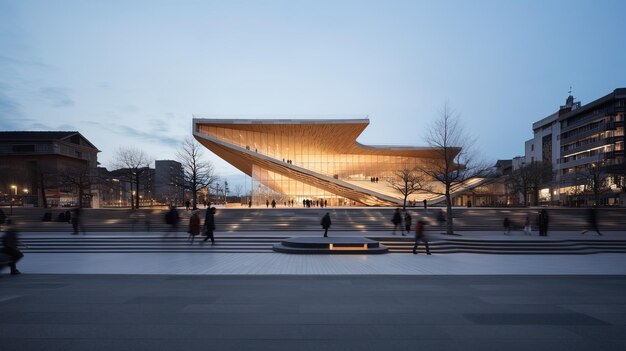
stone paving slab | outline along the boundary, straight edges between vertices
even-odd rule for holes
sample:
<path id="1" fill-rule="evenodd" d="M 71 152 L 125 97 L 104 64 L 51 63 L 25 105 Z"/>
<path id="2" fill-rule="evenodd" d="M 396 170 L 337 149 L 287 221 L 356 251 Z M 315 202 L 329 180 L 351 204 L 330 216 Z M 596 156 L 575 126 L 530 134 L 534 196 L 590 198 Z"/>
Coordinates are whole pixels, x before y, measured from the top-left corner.
<path id="1" fill-rule="evenodd" d="M 0 350 L 38 350 L 208 350 L 504 350 L 623 350 L 626 345 L 626 313 L 622 304 L 616 304 L 626 290 L 626 277 L 602 275 L 586 276 L 484 276 L 469 275 L 391 276 L 338 275 L 330 276 L 252 275 L 208 275 L 202 276 L 160 275 L 80 275 L 33 274 L 0 278 Z M 529 296 L 514 303 L 502 303 L 512 296 Z M 583 291 L 590 299 L 577 301 Z M 593 294 L 604 297 L 592 303 Z M 441 291 L 455 294 L 450 296 L 441 295 Z"/>
<path id="2" fill-rule="evenodd" d="M 244 275 L 270 274 L 283 275 L 343 275 L 347 274 L 368 275 L 386 275 L 390 274 L 409 275 L 496 275 L 500 274 L 523 275 L 626 275 L 626 254 L 560 255 L 493 255 L 460 253 L 440 255 L 407 254 L 363 255 L 296 255 L 277 253 L 213 253 L 192 252 L 186 253 L 29 253 L 17 265 L 23 273 L 72 274 L 188 274 L 192 275 L 215 274 L 227 275 L 231 274 Z"/>

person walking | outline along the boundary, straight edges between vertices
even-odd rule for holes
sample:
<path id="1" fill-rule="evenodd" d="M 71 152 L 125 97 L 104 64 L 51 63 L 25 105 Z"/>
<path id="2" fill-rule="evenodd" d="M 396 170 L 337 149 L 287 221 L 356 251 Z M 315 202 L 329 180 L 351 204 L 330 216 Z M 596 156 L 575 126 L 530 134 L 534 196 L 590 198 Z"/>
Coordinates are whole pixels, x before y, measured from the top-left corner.
<path id="1" fill-rule="evenodd" d="M 3 210 L 0 207 L 0 229 L 1 229 L 6 220 L 6 216 Z"/>
<path id="2" fill-rule="evenodd" d="M 589 209 L 587 214 L 587 218 L 589 229 L 585 229 L 580 233 L 584 235 L 587 231 L 592 230 L 596 232 L 598 236 L 602 236 L 602 234 L 599 230 L 597 219 L 597 210 L 594 206 L 593 208 Z"/>
<path id="3" fill-rule="evenodd" d="M 328 229 L 329 229 L 332 223 L 331 224 L 331 219 L 328 211 L 326 213 L 322 218 L 320 223 L 322 227 L 325 231 L 324 232 L 324 237 L 328 237 L 327 232 L 328 234 Z"/>
<path id="4" fill-rule="evenodd" d="M 405 213 L 404 220 L 406 233 L 409 233 L 411 229 L 412 223 L 412 218 L 407 210 Z M 402 236 L 405 236 L 404 232 L 403 234 L 402 232 Z"/>
<path id="5" fill-rule="evenodd" d="M 74 214 L 71 218 L 71 222 L 73 227 L 73 234 L 75 235 L 79 234 L 79 228 L 83 235 L 85 235 L 86 234 L 83 223 L 82 212 L 82 208 L 78 207 L 73 210 Z"/>
<path id="6" fill-rule="evenodd" d="M 528 215 L 525 220 L 524 227 L 524 234 L 527 235 L 532 235 L 532 228 L 530 222 L 530 218 Z"/>
<path id="7" fill-rule="evenodd" d="M 399 207 L 395 209 L 391 222 L 393 223 L 394 227 L 392 234 L 394 235 L 396 234 L 396 230 L 399 226 L 402 234 L 403 234 L 403 230 L 401 226 L 402 220 Z"/>
<path id="8" fill-rule="evenodd" d="M 216 212 L 216 207 L 212 207 L 206 211 L 205 218 L 205 224 L 204 222 L 205 230 L 205 239 L 202 241 L 205 242 L 209 239 L 210 239 L 212 244 L 216 243 L 215 242 L 214 236 L 214 232 L 216 228 L 215 224 L 215 220 L 214 216 Z"/>
<path id="9" fill-rule="evenodd" d="M 510 234 L 511 226 L 511 225 L 510 221 L 508 217 L 505 217 L 503 223 L 504 231 L 504 235 L 506 235 Z"/>
<path id="10" fill-rule="evenodd" d="M 165 215 L 165 221 L 169 226 L 168 230 L 164 236 L 164 238 L 168 237 L 170 234 L 174 233 L 174 235 L 176 235 L 178 231 L 178 225 L 180 221 L 180 217 L 178 212 L 175 206 L 171 205 L 169 210 Z"/>
<path id="11" fill-rule="evenodd" d="M 2 253 L 9 257 L 8 265 L 10 268 L 10 275 L 17 275 L 22 273 L 17 269 L 16 264 L 25 255 L 19 250 L 19 246 L 28 247 L 28 246 L 21 243 L 19 239 L 19 234 L 12 222 L 10 218 L 6 220 L 7 229 L 5 229 L 5 233 L 2 239 Z"/>
<path id="12" fill-rule="evenodd" d="M 189 235 L 188 241 L 191 240 L 191 244 L 193 244 L 196 235 L 197 236 L 200 232 L 200 218 L 198 214 L 198 211 L 194 211 L 190 217 L 189 222 L 189 227 L 188 231 Z"/>
<path id="13" fill-rule="evenodd" d="M 538 221 L 539 229 L 539 235 L 542 236 L 547 236 L 549 218 L 546 209 L 542 209 L 539 213 Z"/>
<path id="14" fill-rule="evenodd" d="M 424 228 L 425 222 L 421 221 L 423 220 L 418 220 L 416 225 L 415 234 L 415 243 L 413 249 L 413 254 L 417 254 L 417 250 L 419 242 L 423 242 L 425 246 L 427 255 L 431 255 L 427 238 L 424 232 Z"/>

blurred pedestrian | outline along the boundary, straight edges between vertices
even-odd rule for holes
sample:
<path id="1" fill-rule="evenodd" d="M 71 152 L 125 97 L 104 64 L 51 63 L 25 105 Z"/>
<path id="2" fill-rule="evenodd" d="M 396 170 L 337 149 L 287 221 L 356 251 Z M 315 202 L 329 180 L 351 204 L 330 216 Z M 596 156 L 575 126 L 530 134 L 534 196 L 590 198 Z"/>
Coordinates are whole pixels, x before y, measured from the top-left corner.
<path id="1" fill-rule="evenodd" d="M 82 213 L 82 208 L 78 207 L 73 210 L 74 213 L 72 217 L 71 215 L 71 221 L 73 228 L 73 234 L 75 235 L 79 234 L 79 230 L 85 235 L 86 233 L 83 222 Z"/>
<path id="2" fill-rule="evenodd" d="M 198 211 L 194 211 L 190 217 L 189 222 L 189 226 L 188 231 L 189 235 L 188 240 L 191 240 L 191 244 L 193 244 L 195 237 L 195 236 L 199 235 L 200 231 L 200 222 L 201 224 L 200 218 L 198 214 Z"/>
<path id="3" fill-rule="evenodd" d="M 510 221 L 508 217 L 505 217 L 503 223 L 504 230 L 504 234 L 506 235 L 510 234 L 511 226 L 511 225 Z"/>
<path id="4" fill-rule="evenodd" d="M 29 247 L 20 242 L 19 238 L 19 234 L 17 230 L 13 224 L 11 219 L 7 219 L 5 232 L 2 241 L 3 246 L 2 249 L 2 253 L 8 257 L 8 261 L 7 263 L 10 268 L 10 274 L 15 276 L 22 273 L 17 269 L 16 264 L 24 255 L 19 249 L 20 246 L 25 247 Z"/>
<path id="5" fill-rule="evenodd" d="M 530 222 L 530 218 L 528 215 L 525 220 L 524 227 L 524 234 L 527 235 L 532 235 L 532 228 Z"/>
<path id="6" fill-rule="evenodd" d="M 328 230 L 332 224 L 331 219 L 328 211 L 326 213 L 322 218 L 320 223 L 322 227 L 325 231 L 324 232 L 324 237 L 328 237 L 327 232 L 328 234 Z"/>
<path id="7" fill-rule="evenodd" d="M 169 210 L 168 211 L 165 215 L 165 221 L 169 226 L 168 230 L 165 235 L 164 238 L 169 236 L 172 233 L 177 234 L 178 230 L 178 224 L 180 220 L 180 217 L 178 212 L 175 206 L 171 205 Z"/>
<path id="8" fill-rule="evenodd" d="M 412 218 L 407 210 L 405 213 L 404 219 L 405 227 L 406 232 L 409 233 L 411 229 L 412 223 Z M 402 233 L 403 236 L 406 236 L 404 235 L 406 234 Z"/>
<path id="9" fill-rule="evenodd" d="M 0 230 L 6 221 L 6 216 L 3 210 L 0 207 Z"/>
<path id="10" fill-rule="evenodd" d="M 396 208 L 395 210 L 392 218 L 391 221 L 393 223 L 394 227 L 392 234 L 394 235 L 396 234 L 396 230 L 399 226 L 401 234 L 403 234 L 403 230 L 401 225 L 402 221 L 402 219 L 399 208 Z"/>
<path id="11" fill-rule="evenodd" d="M 427 201 L 425 198 L 423 201 L 423 208 L 426 209 L 427 209 Z"/>
<path id="12" fill-rule="evenodd" d="M 209 239 L 210 239 L 212 244 L 216 243 L 215 242 L 214 235 L 215 228 L 216 230 L 215 220 L 214 216 L 216 212 L 216 208 L 215 207 L 211 207 L 206 211 L 205 218 L 205 224 L 204 222 L 205 230 L 205 239 L 202 241 L 205 242 Z"/>
<path id="13" fill-rule="evenodd" d="M 600 237 L 602 234 L 599 230 L 597 218 L 597 209 L 594 207 L 589 209 L 587 214 L 587 218 L 589 229 L 585 229 L 580 233 L 584 235 L 587 231 L 591 230 L 595 231 Z"/>
<path id="14" fill-rule="evenodd" d="M 421 220 L 418 220 L 416 225 L 415 234 L 415 241 L 413 249 L 413 254 L 417 254 L 417 250 L 419 242 L 423 242 L 425 246 L 427 255 L 431 255 L 427 238 L 425 234 L 424 229 L 425 222 Z"/>
<path id="15" fill-rule="evenodd" d="M 539 235 L 542 236 L 547 236 L 549 219 L 547 211 L 545 209 L 541 209 L 539 213 L 538 221 L 539 231 Z"/>
<path id="16" fill-rule="evenodd" d="M 186 210 L 190 210 L 191 204 L 192 203 L 188 200 L 186 201 L 185 202 L 185 206 Z"/>

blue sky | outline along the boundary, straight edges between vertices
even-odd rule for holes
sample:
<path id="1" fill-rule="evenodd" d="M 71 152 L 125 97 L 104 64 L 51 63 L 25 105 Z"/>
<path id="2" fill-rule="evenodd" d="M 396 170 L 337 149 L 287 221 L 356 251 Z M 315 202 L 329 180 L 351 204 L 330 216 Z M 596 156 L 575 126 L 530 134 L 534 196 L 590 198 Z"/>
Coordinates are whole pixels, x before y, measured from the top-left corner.
<path id="1" fill-rule="evenodd" d="M 101 150 L 99 161 L 109 167 L 119 145 L 132 145 L 143 149 L 157 159 L 172 159 L 181 140 L 190 134 L 192 114 L 227 115 L 369 115 L 371 124 L 358 141 L 363 143 L 423 146 L 424 128 L 436 117 L 445 102 L 457 110 L 467 130 L 477 138 L 477 146 L 490 161 L 523 154 L 523 142 L 532 136 L 531 123 L 553 113 L 564 102 L 571 85 L 576 99 L 586 103 L 626 85 L 626 1 L 322 1 L 114 1 L 62 1 L 0 0 L 0 130 L 79 130 Z M 222 175 L 238 174 L 236 170 L 207 152 Z"/>

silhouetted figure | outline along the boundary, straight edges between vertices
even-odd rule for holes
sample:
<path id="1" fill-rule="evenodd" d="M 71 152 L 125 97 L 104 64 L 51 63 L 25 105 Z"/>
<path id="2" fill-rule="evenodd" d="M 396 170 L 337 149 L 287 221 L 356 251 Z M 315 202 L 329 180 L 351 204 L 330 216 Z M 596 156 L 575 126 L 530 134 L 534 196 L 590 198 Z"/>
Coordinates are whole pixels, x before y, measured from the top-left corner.
<path id="1" fill-rule="evenodd" d="M 189 235 L 188 240 L 191 240 L 192 245 L 194 241 L 196 236 L 199 235 L 200 231 L 200 218 L 198 214 L 198 211 L 194 211 L 190 217 L 189 222 L 189 227 L 188 231 Z"/>
<path id="2" fill-rule="evenodd" d="M 2 239 L 2 253 L 8 257 L 8 262 L 6 262 L 10 269 L 10 274 L 15 275 L 22 273 L 17 269 L 16 264 L 24 255 L 19 249 L 20 246 L 28 247 L 22 244 L 19 239 L 19 234 L 14 225 L 13 224 L 11 219 L 7 219 L 6 222 L 7 227 L 5 231 L 4 235 Z"/>
<path id="3" fill-rule="evenodd" d="M 511 225 L 510 221 L 508 217 L 505 217 L 503 223 L 504 230 L 504 234 L 506 235 L 510 234 L 511 226 Z"/>
<path id="4" fill-rule="evenodd" d="M 272 208 L 276 208 L 276 201 L 273 199 L 271 203 Z"/>
<path id="5" fill-rule="evenodd" d="M 189 200 L 188 200 L 186 201 L 185 202 L 185 206 L 186 210 L 190 210 L 191 204 Z"/>
<path id="6" fill-rule="evenodd" d="M 440 210 L 437 215 L 437 220 L 440 224 L 444 224 L 442 223 L 446 222 L 446 218 L 443 210 Z"/>
<path id="7" fill-rule="evenodd" d="M 210 239 L 212 244 L 216 243 L 215 242 L 214 236 L 214 232 L 216 228 L 215 224 L 215 220 L 214 216 L 216 212 L 216 207 L 212 207 L 206 211 L 205 218 L 205 224 L 204 222 L 205 230 L 205 236 L 206 236 L 203 242 L 205 242 L 209 239 Z"/>
<path id="8" fill-rule="evenodd" d="M 584 235 L 587 231 L 591 230 L 595 231 L 600 237 L 602 234 L 599 230 L 597 219 L 597 210 L 594 206 L 593 208 L 589 209 L 587 215 L 587 219 L 589 227 L 589 229 L 585 229 L 580 233 Z"/>
<path id="9" fill-rule="evenodd" d="M 425 198 L 423 201 L 423 205 L 424 209 L 427 209 L 427 201 Z"/>
<path id="10" fill-rule="evenodd" d="M 73 234 L 75 235 L 79 234 L 79 228 L 83 235 L 85 235 L 86 234 L 83 223 L 82 213 L 82 209 L 79 207 L 73 210 L 74 214 L 71 218 L 71 222 L 73 227 Z"/>
<path id="11" fill-rule="evenodd" d="M 180 217 L 178 212 L 173 204 L 165 215 L 165 221 L 169 226 L 167 233 L 166 232 L 165 237 L 169 236 L 172 233 L 177 234 L 178 230 L 178 224 L 180 221 Z"/>
<path id="12" fill-rule="evenodd" d="M 146 213 L 144 219 L 145 230 L 148 232 L 151 232 L 151 222 L 152 212 L 150 211 Z"/>
<path id="13" fill-rule="evenodd" d="M 266 208 L 269 208 L 269 200 L 266 200 Z"/>
<path id="14" fill-rule="evenodd" d="M 547 211 L 545 209 L 541 209 L 539 213 L 538 219 L 539 233 L 540 236 L 547 236 L 549 219 Z"/>
<path id="15" fill-rule="evenodd" d="M 525 220 L 524 227 L 524 234 L 527 235 L 532 235 L 532 228 L 530 222 L 530 218 L 528 215 Z"/>
<path id="16" fill-rule="evenodd" d="M 249 200 L 248 203 L 248 207 L 251 208 L 252 204 L 251 200 Z"/>
<path id="17" fill-rule="evenodd" d="M 322 217 L 320 224 L 325 231 L 324 232 L 324 237 L 328 237 L 327 232 L 328 234 L 328 229 L 329 229 L 332 223 L 331 222 L 330 216 L 328 212 Z"/>
<path id="18" fill-rule="evenodd" d="M 405 228 L 406 232 L 409 233 L 411 229 L 412 223 L 412 218 L 408 212 L 408 210 L 405 214 L 404 218 Z M 404 235 L 406 234 L 402 233 L 403 236 L 406 236 Z"/>
<path id="19" fill-rule="evenodd" d="M 423 242 L 425 246 L 427 254 L 431 255 L 427 238 L 424 232 L 424 228 L 425 224 L 422 220 L 418 220 L 416 225 L 415 234 L 415 241 L 413 249 L 413 254 L 417 254 L 417 250 L 419 242 Z"/>
<path id="20" fill-rule="evenodd" d="M 394 235 L 396 234 L 396 230 L 399 226 L 401 234 L 403 234 L 403 230 L 401 226 L 402 220 L 402 219 L 399 208 L 396 208 L 395 210 L 392 218 L 391 221 L 393 223 L 394 227 L 392 234 Z"/>
<path id="21" fill-rule="evenodd" d="M 3 210 L 1 208 L 0 210 L 0 228 L 2 228 L 2 227 L 6 221 L 6 216 Z"/>
<path id="22" fill-rule="evenodd" d="M 67 221 L 67 223 L 71 223 L 71 217 L 72 219 L 71 212 L 68 210 L 66 210 L 65 213 L 65 221 Z"/>
<path id="23" fill-rule="evenodd" d="M 327 207 L 327 200 L 324 200 L 324 207 Z"/>

